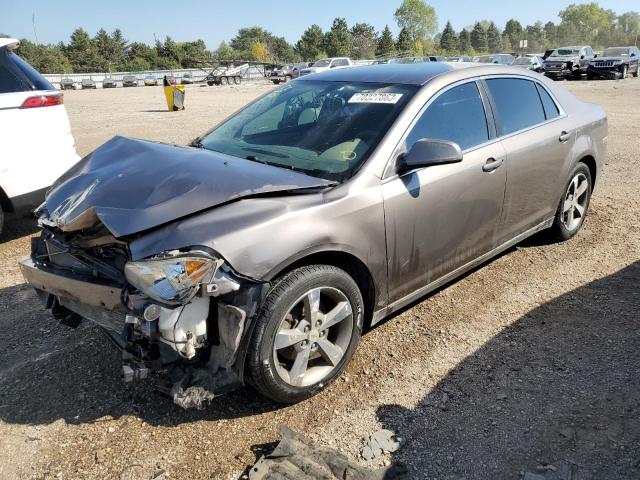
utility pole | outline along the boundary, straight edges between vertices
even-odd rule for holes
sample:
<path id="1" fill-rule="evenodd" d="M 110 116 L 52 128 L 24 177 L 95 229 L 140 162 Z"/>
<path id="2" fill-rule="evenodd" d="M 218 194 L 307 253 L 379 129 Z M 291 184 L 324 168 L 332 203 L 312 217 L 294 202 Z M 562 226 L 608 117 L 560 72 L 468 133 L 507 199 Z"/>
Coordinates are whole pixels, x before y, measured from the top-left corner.
<path id="1" fill-rule="evenodd" d="M 32 23 L 34 34 L 36 44 L 37 43 L 39 43 L 37 35 L 36 25 L 35 20 L 35 14 L 36 13 L 32 12 Z"/>

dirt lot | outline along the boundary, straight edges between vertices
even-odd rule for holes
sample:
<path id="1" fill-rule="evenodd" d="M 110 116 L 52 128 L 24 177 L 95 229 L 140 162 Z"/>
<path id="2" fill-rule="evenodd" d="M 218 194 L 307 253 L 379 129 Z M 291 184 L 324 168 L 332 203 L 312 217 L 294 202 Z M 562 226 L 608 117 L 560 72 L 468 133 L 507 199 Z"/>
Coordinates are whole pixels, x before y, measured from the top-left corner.
<path id="1" fill-rule="evenodd" d="M 14 223 L 0 243 L 0 326 L 4 332 L 0 357 L 0 478 L 131 479 L 206 478 L 237 479 L 265 445 L 278 440 L 277 425 L 284 424 L 344 453 L 365 466 L 358 454 L 365 437 L 382 427 L 396 431 L 404 441 L 398 453 L 368 462 L 373 467 L 397 461 L 408 465 L 411 478 L 456 479 L 502 479 L 533 478 L 585 480 L 640 478 L 640 231 L 638 193 L 640 179 L 640 79 L 564 83 L 580 97 L 603 104 L 610 117 L 609 155 L 605 171 L 598 180 L 589 216 L 580 235 L 565 244 L 547 244 L 542 237 L 531 239 L 367 333 L 345 375 L 326 392 L 302 404 L 281 409 L 259 397 L 248 388 L 217 400 L 208 411 L 186 413 L 155 393 L 150 382 L 124 386 L 119 377 L 120 358 L 97 329 L 85 324 L 75 331 L 56 324 L 22 280 L 15 262 L 29 251 L 30 222 Z M 116 133 L 183 144 L 271 86 L 267 85 L 211 88 L 188 87 L 186 112 L 166 113 L 160 87 L 66 92 L 65 99 L 80 154 L 85 154 Z"/>

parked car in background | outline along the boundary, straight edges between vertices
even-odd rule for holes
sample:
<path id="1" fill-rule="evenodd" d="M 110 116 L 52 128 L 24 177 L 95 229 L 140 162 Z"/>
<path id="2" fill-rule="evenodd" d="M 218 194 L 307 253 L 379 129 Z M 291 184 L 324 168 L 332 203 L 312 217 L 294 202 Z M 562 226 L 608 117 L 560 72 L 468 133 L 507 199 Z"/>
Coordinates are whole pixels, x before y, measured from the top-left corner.
<path id="1" fill-rule="evenodd" d="M 69 78 L 62 78 L 60 82 L 60 89 L 63 90 L 71 90 L 75 89 L 75 85 L 73 80 Z"/>
<path id="2" fill-rule="evenodd" d="M 125 87 L 137 87 L 138 85 L 138 81 L 135 75 L 124 75 L 122 83 L 124 88 Z"/>
<path id="3" fill-rule="evenodd" d="M 193 84 L 193 79 L 191 74 L 187 72 L 182 77 L 180 82 L 182 85 Z"/>
<path id="4" fill-rule="evenodd" d="M 412 65 L 375 65 L 333 70 L 305 76 L 261 97 L 185 147 L 121 137 L 107 141 L 57 181 L 40 213 L 41 235 L 32 241 L 32 257 L 21 262 L 22 272 L 60 319 L 74 325 L 86 318 L 101 326 L 125 353 L 125 379 L 142 378 L 152 370 L 169 371 L 173 387 L 167 387 L 178 405 L 197 405 L 246 381 L 262 394 L 282 404 L 300 401 L 320 392 L 341 375 L 356 350 L 362 331 L 543 229 L 556 240 L 568 240 L 581 230 L 606 155 L 607 119 L 602 107 L 579 100 L 563 87 L 531 71 L 498 65 L 427 63 Z M 96 330 L 87 328 L 73 335 L 92 335 Z"/>
<path id="5" fill-rule="evenodd" d="M 515 59 L 512 65 L 528 69 L 539 73 L 544 71 L 543 61 L 540 57 L 536 56 L 523 56 Z"/>
<path id="6" fill-rule="evenodd" d="M 93 79 L 90 79 L 86 78 L 81 80 L 81 89 L 95 89 L 97 88 L 96 83 Z"/>
<path id="7" fill-rule="evenodd" d="M 270 80 L 276 85 L 280 83 L 289 81 L 293 79 L 293 74 L 294 64 L 286 64 L 288 65 L 283 65 L 273 69 L 270 74 Z"/>
<path id="8" fill-rule="evenodd" d="M 390 58 L 388 63 L 393 64 L 405 64 L 420 63 L 424 63 L 431 62 L 430 56 L 418 56 L 416 57 L 402 57 Z"/>
<path id="9" fill-rule="evenodd" d="M 46 189 L 60 176 L 79 160 L 64 103 L 64 94 L 56 89 L 32 67 L 13 51 L 20 45 L 18 40 L 10 38 L 0 38 L 0 116 L 2 153 L 0 157 L 0 233 L 3 229 L 5 213 L 27 213 L 43 202 Z"/>
<path id="10" fill-rule="evenodd" d="M 556 79 L 572 78 L 577 79 L 582 77 L 582 75 L 587 73 L 588 65 L 594 58 L 593 49 L 589 46 L 570 46 L 559 48 L 553 51 L 550 56 L 545 59 L 544 64 L 544 69 L 545 75 L 551 78 Z"/>
<path id="11" fill-rule="evenodd" d="M 151 74 L 144 77 L 144 85 L 147 86 L 157 86 L 158 84 L 158 80 L 156 76 Z"/>
<path id="12" fill-rule="evenodd" d="M 117 83 L 116 82 L 113 78 L 109 77 L 105 77 L 103 81 L 102 82 L 102 88 L 115 88 L 117 87 Z"/>
<path id="13" fill-rule="evenodd" d="M 446 57 L 445 61 L 450 62 L 455 62 L 453 63 L 460 62 L 471 62 L 473 61 L 472 57 L 464 55 L 462 56 L 458 56 Z"/>
<path id="14" fill-rule="evenodd" d="M 305 68 L 300 71 L 300 77 L 313 73 L 317 73 L 331 69 L 348 67 L 353 65 L 352 61 L 346 57 L 336 57 L 334 58 L 330 58 L 318 60 L 309 67 Z"/>
<path id="15" fill-rule="evenodd" d="M 510 65 L 514 62 L 514 57 L 509 54 L 493 54 L 491 55 L 486 55 L 478 57 L 477 62 L 480 63 L 496 64 L 505 65 Z"/>
<path id="16" fill-rule="evenodd" d="M 626 47 L 612 47 L 608 48 L 597 58 L 590 62 L 587 71 L 587 79 L 602 78 L 625 78 L 629 72 L 635 77 L 639 77 L 640 65 L 640 48 L 633 46 Z"/>

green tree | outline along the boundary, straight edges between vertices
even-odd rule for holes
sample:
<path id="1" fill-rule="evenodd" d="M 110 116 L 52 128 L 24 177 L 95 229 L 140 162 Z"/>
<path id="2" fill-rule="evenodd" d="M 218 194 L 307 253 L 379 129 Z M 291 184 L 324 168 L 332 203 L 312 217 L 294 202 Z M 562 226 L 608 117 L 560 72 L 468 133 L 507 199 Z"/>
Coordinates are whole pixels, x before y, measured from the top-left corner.
<path id="1" fill-rule="evenodd" d="M 406 28 L 401 29 L 396 42 L 396 49 L 400 54 L 412 53 L 414 50 L 414 43 L 408 30 Z"/>
<path id="2" fill-rule="evenodd" d="M 520 22 L 514 19 L 509 19 L 506 24 L 503 33 L 503 38 L 506 34 L 509 40 L 509 47 L 513 49 L 518 48 L 520 40 L 522 39 L 523 28 Z"/>
<path id="3" fill-rule="evenodd" d="M 480 22 L 476 22 L 470 35 L 471 44 L 473 48 L 476 52 L 482 53 L 486 53 L 488 49 L 488 45 L 487 32 L 483 26 Z"/>
<path id="4" fill-rule="evenodd" d="M 183 68 L 190 68 L 197 62 L 210 60 L 212 58 L 212 54 L 206 48 L 206 43 L 201 39 L 190 42 L 182 42 L 177 44 L 179 51 L 180 63 Z"/>
<path id="5" fill-rule="evenodd" d="M 473 47 L 471 43 L 471 35 L 469 31 L 465 28 L 461 30 L 458 36 L 459 49 L 461 53 L 467 53 L 471 51 Z"/>
<path id="6" fill-rule="evenodd" d="M 545 47 L 548 47 L 550 45 L 556 45 L 559 43 L 558 38 L 558 28 L 553 21 L 548 21 L 544 27 L 545 37 L 547 41 Z"/>
<path id="7" fill-rule="evenodd" d="M 103 70 L 104 61 L 99 53 L 95 43 L 84 29 L 78 27 L 71 35 L 70 42 L 65 48 L 65 54 L 70 61 L 73 72 L 79 73 L 88 72 L 98 72 Z"/>
<path id="8" fill-rule="evenodd" d="M 218 47 L 213 53 L 213 57 L 218 60 L 225 61 L 229 61 L 238 58 L 237 52 L 230 47 L 226 42 L 222 41 Z"/>
<path id="9" fill-rule="evenodd" d="M 393 35 L 391 31 L 387 25 L 386 25 L 378 41 L 377 47 L 375 53 L 377 56 L 388 55 L 395 53 L 395 47 Z"/>
<path id="10" fill-rule="evenodd" d="M 340 17 L 334 19 L 331 30 L 325 34 L 324 49 L 329 57 L 344 56 L 349 56 L 352 48 L 352 36 L 345 18 L 338 18 Z"/>
<path id="11" fill-rule="evenodd" d="M 38 71 L 42 73 L 71 73 L 72 69 L 70 63 L 60 47 L 61 46 L 36 44 L 26 39 L 21 39 L 17 52 Z"/>
<path id="12" fill-rule="evenodd" d="M 487 42 L 489 51 L 495 53 L 501 52 L 503 50 L 502 41 L 502 37 L 500 32 L 494 22 L 490 22 L 489 26 L 487 30 Z"/>
<path id="13" fill-rule="evenodd" d="M 439 43 L 442 50 L 446 52 L 451 53 L 458 51 L 458 38 L 449 20 L 446 25 L 441 35 Z"/>
<path id="14" fill-rule="evenodd" d="M 324 56 L 324 51 L 323 47 L 324 41 L 324 34 L 320 26 L 315 24 L 307 28 L 300 39 L 296 44 L 295 49 L 300 57 L 304 60 L 309 61 L 318 59 L 322 56 Z"/>
<path id="15" fill-rule="evenodd" d="M 581 33 L 579 40 L 586 43 L 591 43 L 600 34 L 611 29 L 616 19 L 615 13 L 611 10 L 606 10 L 602 8 L 594 2 L 583 4 L 572 4 L 558 14 L 561 19 L 561 25 L 570 26 L 573 30 Z"/>
<path id="16" fill-rule="evenodd" d="M 241 58 L 249 58 L 251 54 L 251 50 L 253 45 L 258 42 L 268 45 L 269 41 L 272 36 L 271 33 L 258 26 L 239 29 L 235 37 L 231 39 L 230 44 L 231 48 L 240 54 Z"/>
<path id="17" fill-rule="evenodd" d="M 352 46 L 351 57 L 357 59 L 372 59 L 375 55 L 378 42 L 378 36 L 373 26 L 366 23 L 357 23 L 351 28 Z"/>
<path id="18" fill-rule="evenodd" d="M 295 51 L 292 45 L 288 43 L 284 37 L 278 37 L 272 36 L 268 41 L 268 48 L 274 60 L 284 63 L 298 61 L 300 57 Z"/>
<path id="19" fill-rule="evenodd" d="M 422 41 L 429 36 L 433 35 L 437 30 L 438 25 L 437 16 L 434 8 L 430 6 L 423 0 L 403 0 L 402 4 L 395 12 L 394 17 L 399 27 L 406 30 L 410 37 L 412 42 Z"/>

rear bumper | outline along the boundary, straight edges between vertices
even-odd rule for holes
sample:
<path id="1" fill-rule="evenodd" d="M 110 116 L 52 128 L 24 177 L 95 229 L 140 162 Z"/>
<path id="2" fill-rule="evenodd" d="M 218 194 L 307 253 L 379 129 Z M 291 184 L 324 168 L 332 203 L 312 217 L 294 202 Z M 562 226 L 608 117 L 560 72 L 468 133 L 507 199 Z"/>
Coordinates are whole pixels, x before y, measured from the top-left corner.
<path id="1" fill-rule="evenodd" d="M 90 283 L 63 275 L 43 268 L 36 265 L 31 258 L 25 258 L 19 262 L 20 268 L 25 280 L 35 288 L 58 297 L 64 302 L 65 299 L 77 303 L 112 311 L 124 311 L 121 300 L 121 292 L 119 288 L 95 283 Z"/>

